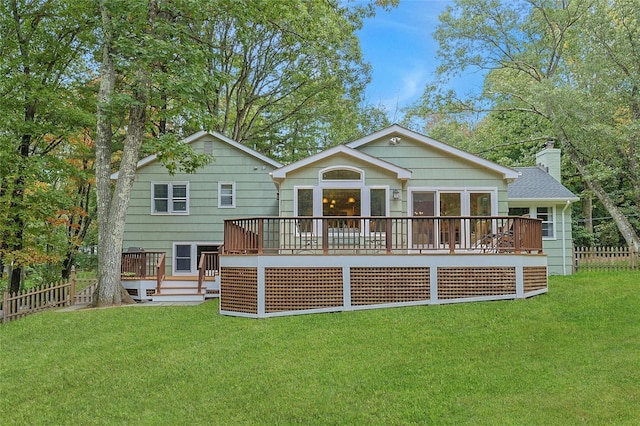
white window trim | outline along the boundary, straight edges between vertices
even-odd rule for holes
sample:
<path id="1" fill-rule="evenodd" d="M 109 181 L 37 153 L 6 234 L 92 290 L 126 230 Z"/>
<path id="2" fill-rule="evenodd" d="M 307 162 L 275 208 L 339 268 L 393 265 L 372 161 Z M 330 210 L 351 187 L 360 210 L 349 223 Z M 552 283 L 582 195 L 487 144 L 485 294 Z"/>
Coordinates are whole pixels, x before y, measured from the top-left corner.
<path id="1" fill-rule="evenodd" d="M 366 191 L 363 191 L 363 198 L 362 202 L 363 206 L 361 207 L 363 212 L 363 216 L 371 216 L 371 202 L 370 197 L 371 195 L 370 190 L 385 190 L 385 216 L 390 216 L 390 188 L 387 184 L 386 186 L 375 185 L 371 186 L 365 187 Z"/>
<path id="2" fill-rule="evenodd" d="M 197 253 L 197 246 L 213 246 L 217 245 L 219 246 L 223 245 L 223 242 L 174 242 L 172 246 L 172 276 L 190 276 L 197 275 L 198 269 L 198 265 L 199 259 L 196 257 Z M 176 246 L 180 245 L 190 246 L 190 271 L 176 271 L 177 261 L 177 251 Z"/>
<path id="3" fill-rule="evenodd" d="M 529 204 L 513 203 L 509 205 L 509 208 L 529 208 L 529 214 L 531 218 L 538 218 L 537 211 L 538 208 L 549 208 L 553 219 L 548 222 L 552 224 L 553 234 L 552 236 L 542 236 L 542 240 L 547 241 L 558 240 L 557 228 L 558 224 L 557 220 L 556 207 L 555 205 L 541 204 Z"/>
<path id="4" fill-rule="evenodd" d="M 190 205 L 190 187 L 188 181 L 169 182 L 163 181 L 151 181 L 151 188 L 150 199 L 151 197 L 150 207 L 151 215 L 189 215 Z M 154 192 L 155 185 L 167 185 L 168 187 L 167 212 L 159 212 L 155 211 L 155 201 Z M 186 185 L 186 211 L 173 211 L 173 185 Z"/>
<path id="5" fill-rule="evenodd" d="M 172 249 L 172 276 L 189 276 L 194 274 L 195 268 L 194 251 L 195 245 L 191 242 L 174 242 Z M 190 246 L 190 271 L 176 271 L 177 263 L 177 246 L 180 245 Z"/>
<path id="6" fill-rule="evenodd" d="M 413 206 L 411 205 L 412 195 L 413 192 L 435 192 L 435 197 L 434 201 L 437 215 L 440 216 L 440 193 L 459 193 L 461 197 L 461 216 L 470 216 L 470 193 L 491 193 L 491 216 L 498 216 L 498 191 L 496 187 L 409 187 L 407 190 L 407 215 L 412 217 L 412 210 Z"/>
<path id="7" fill-rule="evenodd" d="M 218 208 L 223 209 L 227 209 L 236 208 L 236 183 L 234 182 L 218 182 Z M 231 205 L 223 205 L 222 202 L 222 186 L 224 185 L 231 185 L 232 189 L 232 201 Z"/>
<path id="8" fill-rule="evenodd" d="M 319 171 L 318 178 L 319 186 L 324 188 L 325 187 L 329 187 L 338 189 L 343 188 L 352 188 L 363 187 L 365 180 L 365 174 L 364 170 L 351 166 L 333 166 L 322 169 Z M 356 180 L 323 180 L 323 174 L 330 171 L 334 171 L 335 170 L 347 170 L 355 172 L 360 174 L 360 179 Z"/>
<path id="9" fill-rule="evenodd" d="M 293 216 L 297 217 L 299 210 L 298 191 L 301 189 L 307 189 L 313 191 L 312 199 L 313 207 L 313 212 L 312 216 L 307 217 L 311 218 L 322 215 L 322 211 L 318 214 L 317 208 L 318 204 L 317 199 L 319 194 L 321 195 L 321 191 L 318 191 L 318 188 L 313 186 L 307 185 L 301 186 L 295 186 L 293 191 L 294 195 L 293 206 Z M 314 228 L 313 232 L 318 234 L 319 230 L 319 221 L 314 221 Z M 301 235 L 308 234 L 308 232 L 301 232 L 296 225 L 296 235 Z M 321 198 L 320 201 L 321 204 Z"/>
<path id="10" fill-rule="evenodd" d="M 542 236 L 542 240 L 549 240 L 549 241 L 557 239 L 557 235 L 556 231 L 557 227 L 556 212 L 556 207 L 547 205 L 536 205 L 530 208 L 531 217 L 538 218 L 537 213 L 537 208 L 548 208 L 549 212 L 552 216 L 551 220 L 546 223 L 551 223 L 552 227 L 552 236 Z"/>

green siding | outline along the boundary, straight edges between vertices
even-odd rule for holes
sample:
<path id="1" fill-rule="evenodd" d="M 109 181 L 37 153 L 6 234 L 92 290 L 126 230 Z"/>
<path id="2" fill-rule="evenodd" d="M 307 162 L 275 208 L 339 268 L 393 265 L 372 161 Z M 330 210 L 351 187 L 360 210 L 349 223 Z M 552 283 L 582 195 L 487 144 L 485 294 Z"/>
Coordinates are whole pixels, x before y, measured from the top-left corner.
<path id="1" fill-rule="evenodd" d="M 572 249 L 573 245 L 572 240 L 572 224 L 571 209 L 567 208 L 564 215 L 564 247 L 563 244 L 563 234 L 562 211 L 566 206 L 566 204 L 555 204 L 555 238 L 543 238 L 543 251 L 548 260 L 548 274 L 551 275 L 568 275 L 572 274 L 572 266 L 573 258 Z M 512 201 L 509 207 L 525 207 L 529 208 L 542 207 L 551 207 L 549 203 L 529 201 Z M 564 264 L 563 261 L 563 249 L 564 251 Z"/>
<path id="2" fill-rule="evenodd" d="M 387 186 L 391 189 L 402 189 L 401 201 L 389 201 L 392 216 L 405 215 L 407 210 L 407 189 L 428 187 L 441 189 L 454 188 L 498 188 L 498 214 L 506 215 L 508 210 L 507 193 L 507 183 L 502 175 L 450 154 L 430 147 L 420 142 L 404 138 L 399 145 L 389 145 L 387 137 L 378 141 L 373 141 L 358 148 L 362 152 L 397 166 L 412 170 L 412 177 L 406 182 L 402 182 L 392 173 L 346 155 L 336 155 L 311 164 L 304 168 L 292 171 L 281 185 L 281 211 L 283 215 L 293 215 L 294 197 L 293 190 L 295 186 L 317 186 L 320 169 L 334 166 L 352 166 L 365 170 L 365 186 Z"/>
<path id="3" fill-rule="evenodd" d="M 137 172 L 127 213 L 124 240 L 124 250 L 128 247 L 142 247 L 148 251 L 165 251 L 167 255 L 167 275 L 172 275 L 173 243 L 204 243 L 221 244 L 223 240 L 223 221 L 228 218 L 252 216 L 276 216 L 278 212 L 277 189 L 270 176 L 274 167 L 222 141 L 208 135 L 192 143 L 194 150 L 202 152 L 205 140 L 213 142 L 214 161 L 193 174 L 179 173 L 171 176 L 159 162 L 154 162 L 140 168 Z M 151 215 L 151 182 L 189 182 L 189 215 Z M 218 182 L 235 182 L 236 208 L 218 208 Z"/>

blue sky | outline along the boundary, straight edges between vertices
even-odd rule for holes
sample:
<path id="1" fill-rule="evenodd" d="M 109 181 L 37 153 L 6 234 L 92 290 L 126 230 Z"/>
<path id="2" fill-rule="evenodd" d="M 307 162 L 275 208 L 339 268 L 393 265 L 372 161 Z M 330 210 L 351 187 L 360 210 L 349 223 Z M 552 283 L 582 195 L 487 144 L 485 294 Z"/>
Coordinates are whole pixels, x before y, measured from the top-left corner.
<path id="1" fill-rule="evenodd" d="M 399 5 L 388 12 L 379 9 L 375 17 L 365 20 L 363 27 L 358 33 L 365 61 L 372 65 L 372 80 L 366 91 L 367 102 L 376 105 L 381 104 L 385 106 L 392 121 L 400 121 L 400 115 L 395 111 L 418 100 L 426 85 L 435 80 L 437 42 L 433 38 L 433 34 L 439 22 L 438 17 L 447 6 L 454 3 L 449 0 L 400 0 Z M 481 80 L 470 71 L 467 76 L 453 81 L 450 86 L 463 94 L 481 86 Z"/>

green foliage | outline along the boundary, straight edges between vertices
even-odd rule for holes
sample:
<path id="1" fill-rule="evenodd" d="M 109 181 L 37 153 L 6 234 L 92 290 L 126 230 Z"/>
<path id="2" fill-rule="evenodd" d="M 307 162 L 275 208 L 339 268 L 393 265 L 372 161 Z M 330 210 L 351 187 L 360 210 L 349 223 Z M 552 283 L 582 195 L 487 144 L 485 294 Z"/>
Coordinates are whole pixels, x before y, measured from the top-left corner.
<path id="1" fill-rule="evenodd" d="M 20 284 L 21 269 L 26 266 L 47 262 L 54 263 L 63 257 L 67 246 L 58 216 L 60 210 L 71 210 L 75 201 L 68 196 L 70 169 L 64 166 L 64 158 L 70 151 L 71 139 L 93 121 L 85 108 L 90 101 L 77 102 L 79 89 L 92 78 L 84 58 L 88 55 L 93 41 L 95 11 L 90 3 L 82 2 L 32 2 L 11 1 L 0 3 L 0 100 L 0 205 L 0 257 L 6 265 L 13 262 L 14 275 L 11 279 L 12 290 L 16 291 Z"/>
<path id="2" fill-rule="evenodd" d="M 639 8 L 636 0 L 622 0 L 613 2 L 580 0 L 569 2 L 538 0 L 501 1 L 497 0 L 457 0 L 454 6 L 449 6 L 440 18 L 441 23 L 435 33 L 439 46 L 439 78 L 443 81 L 467 71 L 483 73 L 485 77 L 483 94 L 473 97 L 443 91 L 436 86 L 428 86 L 421 101 L 410 109 L 409 118 L 415 123 L 437 114 L 445 115 L 448 122 L 463 123 L 464 114 L 481 113 L 480 121 L 472 126 L 467 149 L 506 165 L 533 165 L 532 156 L 547 140 L 556 141 L 563 151 L 569 185 L 578 195 L 583 189 L 594 195 L 615 223 L 621 236 L 629 244 L 640 245 L 637 225 L 625 218 L 640 215 L 640 140 L 637 136 L 640 124 L 640 50 L 635 42 L 640 36 Z M 577 182 L 572 173 L 579 174 L 581 182 Z"/>
<path id="3" fill-rule="evenodd" d="M 133 307 L 38 314 L 0 326 L 0 374 L 4 380 L 0 412 L 5 423 L 42 424 L 63 419 L 65 424 L 125 423 L 146 424 L 512 424 L 636 424 L 640 419 L 637 406 L 640 356 L 637 349 L 639 296 L 637 290 L 637 272 L 618 273 L 583 273 L 570 277 L 550 277 L 549 293 L 526 300 L 399 308 L 255 320 L 219 316 L 217 301 L 191 307 Z"/>
<path id="4" fill-rule="evenodd" d="M 173 134 L 164 134 L 150 141 L 145 148 L 147 155 L 155 154 L 160 162 L 161 161 L 171 175 L 179 171 L 189 173 L 194 173 L 200 168 L 214 160 L 212 155 L 197 152 L 193 150 L 191 145 L 179 143 L 177 135 Z"/>
<path id="5" fill-rule="evenodd" d="M 216 17 L 197 20 L 187 30 L 192 38 L 202 40 L 197 93 L 185 113 L 189 128 L 214 130 L 286 163 L 311 154 L 326 146 L 361 136 L 358 131 L 370 124 L 367 112 L 359 110 L 364 88 L 369 80 L 369 68 L 363 61 L 355 31 L 360 27 L 362 18 L 372 13 L 370 6 L 339 4 L 335 2 L 297 0 L 285 2 L 258 1 L 244 2 L 206 2 L 198 4 L 203 17 Z"/>

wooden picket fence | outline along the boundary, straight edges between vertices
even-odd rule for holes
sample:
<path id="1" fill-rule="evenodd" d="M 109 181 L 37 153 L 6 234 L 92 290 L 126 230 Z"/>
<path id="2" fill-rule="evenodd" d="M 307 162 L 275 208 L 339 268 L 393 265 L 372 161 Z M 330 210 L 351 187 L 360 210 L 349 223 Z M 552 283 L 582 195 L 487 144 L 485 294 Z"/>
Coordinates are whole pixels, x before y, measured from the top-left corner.
<path id="1" fill-rule="evenodd" d="M 20 291 L 16 293 L 9 293 L 7 289 L 4 290 L 2 300 L 0 317 L 2 324 L 34 313 L 50 309 L 69 306 L 76 304 L 87 304 L 92 302 L 93 294 L 98 282 L 94 279 L 77 279 L 75 270 L 72 270 L 70 278 L 68 282 L 57 282 Z M 76 294 L 76 286 L 83 281 L 92 283 Z"/>
<path id="2" fill-rule="evenodd" d="M 640 263 L 639 253 L 634 250 L 630 247 L 574 247 L 574 271 L 609 271 L 638 270 L 640 267 Z"/>

